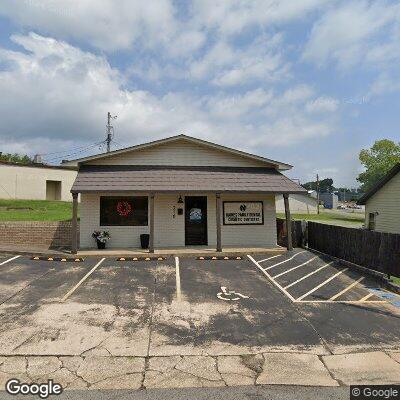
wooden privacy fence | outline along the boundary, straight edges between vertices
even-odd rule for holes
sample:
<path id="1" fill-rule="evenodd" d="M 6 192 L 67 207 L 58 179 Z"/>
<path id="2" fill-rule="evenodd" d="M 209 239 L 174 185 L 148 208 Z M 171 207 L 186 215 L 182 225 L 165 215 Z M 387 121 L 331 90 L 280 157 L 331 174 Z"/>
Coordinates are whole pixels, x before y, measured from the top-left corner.
<path id="1" fill-rule="evenodd" d="M 305 244 L 306 232 L 306 221 L 298 221 L 292 220 L 292 241 L 293 247 L 303 247 L 306 243 Z M 287 245 L 287 238 L 286 223 L 284 219 L 277 218 L 277 242 L 279 246 L 286 247 Z"/>
<path id="2" fill-rule="evenodd" d="M 343 227 L 312 222 L 307 222 L 308 242 L 308 247 L 367 268 L 391 275 L 400 276 L 400 234 L 394 234 L 377 232 L 361 229 Z"/>

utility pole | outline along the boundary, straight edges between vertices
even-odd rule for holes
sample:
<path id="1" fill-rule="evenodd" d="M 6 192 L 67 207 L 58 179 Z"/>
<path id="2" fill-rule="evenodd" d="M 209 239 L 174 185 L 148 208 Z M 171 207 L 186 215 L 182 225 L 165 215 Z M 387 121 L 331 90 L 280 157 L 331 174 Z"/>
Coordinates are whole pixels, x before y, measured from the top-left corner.
<path id="1" fill-rule="evenodd" d="M 317 213 L 320 214 L 320 202 L 319 185 L 319 177 L 318 173 L 316 177 L 317 179 L 316 183 L 317 195 Z"/>
<path id="2" fill-rule="evenodd" d="M 111 116 L 111 114 L 112 113 L 108 112 L 107 117 L 107 121 L 106 130 L 107 136 L 106 140 L 107 146 L 107 152 L 110 152 L 110 149 L 111 141 L 114 135 L 114 130 L 112 125 L 111 124 L 111 120 L 117 118 L 117 116 Z"/>

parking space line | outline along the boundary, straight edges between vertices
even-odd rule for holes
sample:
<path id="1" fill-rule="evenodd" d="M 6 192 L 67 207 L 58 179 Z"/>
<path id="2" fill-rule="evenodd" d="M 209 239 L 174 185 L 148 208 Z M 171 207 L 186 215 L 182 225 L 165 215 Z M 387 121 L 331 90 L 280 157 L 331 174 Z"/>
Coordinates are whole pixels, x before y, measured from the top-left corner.
<path id="1" fill-rule="evenodd" d="M 291 260 L 297 256 L 301 254 L 307 252 L 305 251 L 300 251 L 302 252 L 297 253 L 291 257 L 285 260 L 271 266 L 267 268 L 265 268 L 265 272 L 266 271 L 282 264 L 287 262 Z"/>
<path id="2" fill-rule="evenodd" d="M 22 256 L 18 255 L 17 256 L 11 257 L 11 258 L 4 261 L 0 263 L 0 267 L 1 266 L 18 258 Z"/>
<path id="3" fill-rule="evenodd" d="M 259 264 L 251 255 L 247 255 L 247 256 L 261 271 L 274 285 L 288 297 L 293 301 L 295 301 L 294 297 L 288 292 L 278 283 L 267 273 L 265 269 L 262 268 Z"/>
<path id="4" fill-rule="evenodd" d="M 332 296 L 329 300 L 334 300 L 351 289 L 359 283 L 365 278 L 363 277 L 362 277 L 355 281 L 344 289 L 338 293 Z"/>
<path id="5" fill-rule="evenodd" d="M 301 264 L 283 272 L 279 274 L 273 276 L 274 280 L 275 279 L 290 272 L 299 268 L 305 265 L 306 265 L 316 259 L 319 256 L 316 256 Z"/>
<path id="6" fill-rule="evenodd" d="M 338 276 L 348 270 L 348 268 L 345 268 L 332 276 L 312 289 L 308 292 L 296 299 L 296 301 L 300 301 L 320 288 L 331 281 Z"/>
<path id="7" fill-rule="evenodd" d="M 84 277 L 69 291 L 66 294 L 61 300 L 61 302 L 63 302 L 68 299 L 73 292 L 92 274 L 101 264 L 107 258 L 102 258 Z"/>
<path id="8" fill-rule="evenodd" d="M 333 261 L 331 262 L 326 264 L 314 271 L 304 276 L 288 285 L 283 288 L 286 289 L 287 289 L 291 287 L 309 277 L 327 267 L 333 263 Z"/>
<path id="9" fill-rule="evenodd" d="M 180 301 L 181 301 L 181 289 L 180 272 L 179 257 L 175 257 L 176 273 L 176 288 L 177 300 Z"/>
<path id="10" fill-rule="evenodd" d="M 294 302 L 303 303 L 326 303 L 345 304 L 357 304 L 366 303 L 370 304 L 379 303 L 387 303 L 387 301 L 383 300 L 374 300 L 370 301 L 356 300 L 332 300 L 334 301 L 327 299 L 329 300 L 303 300 L 299 301 L 297 300 Z"/>
<path id="11" fill-rule="evenodd" d="M 366 301 L 376 293 L 370 293 L 368 294 L 358 301 Z"/>
<path id="12" fill-rule="evenodd" d="M 277 257 L 281 256 L 284 254 L 280 254 L 278 255 L 272 256 L 268 258 L 257 261 L 259 263 L 267 261 L 271 259 L 273 259 Z"/>

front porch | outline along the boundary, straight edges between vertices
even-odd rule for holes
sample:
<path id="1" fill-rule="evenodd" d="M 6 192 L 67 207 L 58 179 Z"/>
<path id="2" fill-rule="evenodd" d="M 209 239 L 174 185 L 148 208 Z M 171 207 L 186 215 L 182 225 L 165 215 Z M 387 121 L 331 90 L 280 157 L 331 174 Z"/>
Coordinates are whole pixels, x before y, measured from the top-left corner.
<path id="1" fill-rule="evenodd" d="M 73 196 L 73 214 L 72 251 L 76 254 L 78 250 L 77 230 L 78 194 L 81 194 L 80 247 L 90 252 L 94 251 L 95 241 L 91 238 L 93 231 L 105 230 L 109 231 L 111 238 L 107 245 L 111 252 L 134 254 L 160 254 L 164 252 L 171 253 L 171 249 L 199 253 L 204 251 L 221 253 L 226 249 L 238 249 L 242 254 L 246 248 L 258 251 L 266 251 L 277 248 L 275 195 L 282 194 L 284 198 L 288 236 L 287 249 L 292 250 L 289 202 L 289 194 L 305 191 L 276 170 L 267 168 L 197 167 L 152 167 L 120 166 L 88 166 L 82 167 L 71 191 Z M 142 235 L 149 235 L 148 250 L 139 249 Z"/>

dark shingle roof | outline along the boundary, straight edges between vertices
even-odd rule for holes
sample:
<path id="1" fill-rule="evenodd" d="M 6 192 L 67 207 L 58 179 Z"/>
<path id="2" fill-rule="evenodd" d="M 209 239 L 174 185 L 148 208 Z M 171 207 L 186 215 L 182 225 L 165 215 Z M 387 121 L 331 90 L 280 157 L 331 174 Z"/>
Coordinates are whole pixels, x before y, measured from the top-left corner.
<path id="1" fill-rule="evenodd" d="M 357 202 L 357 204 L 362 204 L 362 205 L 366 204 L 367 200 L 370 198 L 379 190 L 389 181 L 400 172 L 400 163 L 398 163 L 379 181 L 371 188 L 371 190 L 364 194 Z"/>
<path id="2" fill-rule="evenodd" d="M 97 166 L 83 165 L 80 170 L 71 190 L 72 193 L 117 192 L 227 192 L 276 193 L 307 193 L 306 190 L 276 170 L 267 168 L 208 167 L 148 166 Z"/>

